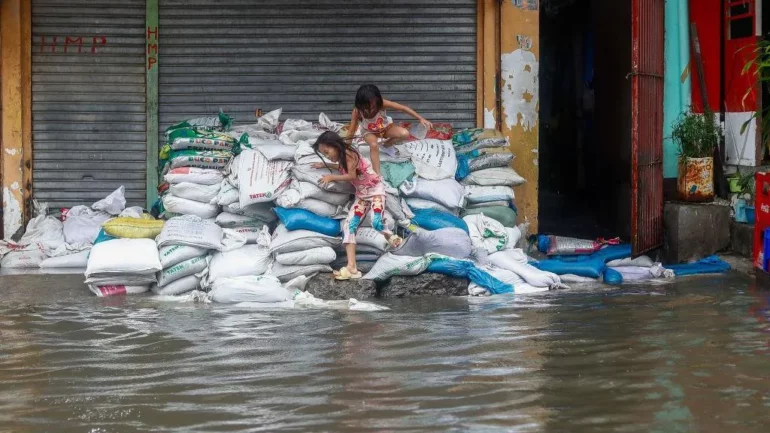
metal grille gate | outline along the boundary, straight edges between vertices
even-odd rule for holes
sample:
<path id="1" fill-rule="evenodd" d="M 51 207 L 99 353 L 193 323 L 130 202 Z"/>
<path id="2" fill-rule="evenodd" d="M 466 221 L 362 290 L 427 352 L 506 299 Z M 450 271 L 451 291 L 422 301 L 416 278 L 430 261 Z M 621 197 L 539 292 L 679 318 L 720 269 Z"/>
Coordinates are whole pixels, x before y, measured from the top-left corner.
<path id="1" fill-rule="evenodd" d="M 254 123 L 255 109 L 271 110 L 282 106 L 285 115 L 315 120 L 322 110 L 334 121 L 349 121 L 356 89 L 360 84 L 375 83 L 380 87 L 385 97 L 411 106 L 431 121 L 449 121 L 458 127 L 474 126 L 476 122 L 476 0 L 450 0 L 446 1 L 368 0 L 345 2 L 337 0 L 290 0 L 278 2 L 263 0 L 159 0 L 160 53 L 159 64 L 159 124 L 161 132 L 170 124 L 186 118 L 210 115 L 221 109 L 234 116 L 237 123 Z"/>
<path id="2" fill-rule="evenodd" d="M 126 198 L 130 205 L 145 205 L 146 142 L 144 26 L 146 5 L 144 0 L 103 0 L 99 2 L 74 2 L 70 0 L 34 0 L 32 6 L 32 124 L 34 197 L 55 207 L 68 207 L 78 204 L 89 205 L 122 185 L 126 186 Z"/>
<path id="3" fill-rule="evenodd" d="M 664 0 L 632 0 L 632 181 L 632 213 L 631 230 L 633 253 L 640 254 L 661 246 L 663 238 L 663 149 L 662 145 L 663 137 L 662 127 L 663 104 L 664 44 Z"/>

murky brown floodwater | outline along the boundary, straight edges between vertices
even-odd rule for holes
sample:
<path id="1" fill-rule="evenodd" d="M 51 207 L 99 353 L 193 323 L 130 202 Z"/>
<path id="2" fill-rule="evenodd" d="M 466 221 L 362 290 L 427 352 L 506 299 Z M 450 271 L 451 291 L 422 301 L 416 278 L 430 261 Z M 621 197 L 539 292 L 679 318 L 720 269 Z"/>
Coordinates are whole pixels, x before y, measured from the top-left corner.
<path id="1" fill-rule="evenodd" d="M 759 292 L 749 278 L 733 276 L 726 278 L 701 278 L 664 286 L 626 287 L 617 290 L 563 291 L 542 296 L 428 300 L 388 303 L 393 311 L 381 313 L 326 311 L 248 311 L 219 306 L 158 303 L 149 298 L 98 299 L 84 291 L 58 291 L 55 286 L 26 291 L 0 289 L 0 430 L 17 432 L 278 431 L 406 431 L 671 432 L 767 433 L 770 416 L 770 291 Z"/>

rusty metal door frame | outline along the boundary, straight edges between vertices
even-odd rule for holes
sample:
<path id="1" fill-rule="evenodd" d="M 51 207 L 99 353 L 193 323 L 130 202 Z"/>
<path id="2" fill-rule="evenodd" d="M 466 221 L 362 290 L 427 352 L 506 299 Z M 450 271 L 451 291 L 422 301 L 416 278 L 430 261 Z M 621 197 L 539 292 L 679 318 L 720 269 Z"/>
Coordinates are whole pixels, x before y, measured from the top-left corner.
<path id="1" fill-rule="evenodd" d="M 632 162 L 631 233 L 633 253 L 638 255 L 662 246 L 663 240 L 663 82 L 664 66 L 664 0 L 632 0 L 632 71 L 629 75 L 632 81 Z"/>

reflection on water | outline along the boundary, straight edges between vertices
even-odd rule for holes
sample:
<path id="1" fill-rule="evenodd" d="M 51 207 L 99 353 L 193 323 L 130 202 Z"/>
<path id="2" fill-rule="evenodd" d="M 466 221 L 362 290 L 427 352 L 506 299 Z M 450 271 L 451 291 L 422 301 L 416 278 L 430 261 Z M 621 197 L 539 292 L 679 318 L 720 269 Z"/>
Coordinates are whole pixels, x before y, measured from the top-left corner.
<path id="1" fill-rule="evenodd" d="M 691 279 L 668 285 L 565 291 L 541 296 L 439 299 L 388 303 L 393 311 L 377 313 L 338 311 L 248 311 L 219 306 L 158 303 L 147 297 L 100 299 L 79 291 L 57 292 L 55 287 L 0 292 L 0 430 L 19 432 L 64 431 L 377 431 L 409 430 L 432 431 L 502 430 L 556 432 L 648 431 L 659 432 L 766 432 L 770 417 L 770 293 L 743 276 Z"/>

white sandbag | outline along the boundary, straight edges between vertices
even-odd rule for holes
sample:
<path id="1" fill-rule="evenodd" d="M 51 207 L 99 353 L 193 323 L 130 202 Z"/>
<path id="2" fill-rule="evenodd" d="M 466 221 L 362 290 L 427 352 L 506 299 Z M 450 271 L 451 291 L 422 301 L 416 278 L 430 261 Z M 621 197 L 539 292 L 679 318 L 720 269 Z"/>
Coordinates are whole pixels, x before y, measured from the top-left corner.
<path id="1" fill-rule="evenodd" d="M 44 269 L 61 268 L 84 268 L 87 266 L 90 249 L 85 250 L 66 255 L 55 257 L 51 257 L 44 260 L 39 264 L 39 267 Z"/>
<path id="2" fill-rule="evenodd" d="M 193 215 L 184 215 L 169 219 L 164 225 L 162 232 L 156 239 L 159 248 L 172 245 L 184 245 L 208 249 L 213 249 L 218 250 L 238 247 L 239 240 L 234 232 L 235 238 L 230 237 L 222 228 L 212 221 L 207 221 Z M 246 242 L 243 237 L 241 245 Z"/>
<path id="3" fill-rule="evenodd" d="M 505 226 L 505 230 L 508 235 L 508 239 L 506 244 L 505 249 L 514 249 L 520 247 L 519 243 L 522 239 L 522 232 L 519 226 L 511 228 Z"/>
<path id="4" fill-rule="evenodd" d="M 509 201 L 514 199 L 514 192 L 510 187 L 504 186 L 484 186 L 466 185 L 464 188 L 468 203 L 486 203 L 496 201 Z"/>
<path id="5" fill-rule="evenodd" d="M 152 275 L 162 269 L 157 248 L 154 241 L 150 239 L 137 239 L 121 238 L 99 243 L 91 247 L 87 268 L 85 273 L 86 277 L 101 276 L 109 277 L 119 275 Z"/>
<path id="6" fill-rule="evenodd" d="M 293 166 L 291 172 L 298 181 L 310 183 L 315 185 L 319 185 L 323 190 L 331 192 L 346 194 L 354 194 L 354 188 L 350 182 L 331 182 L 327 184 L 320 185 L 320 181 L 322 177 L 330 174 L 339 174 L 326 169 L 316 169 L 308 164 L 297 165 Z"/>
<path id="7" fill-rule="evenodd" d="M 323 128 L 335 132 L 340 132 L 344 126 L 343 124 L 336 122 L 332 121 L 325 113 L 319 113 L 319 125 Z"/>
<path id="8" fill-rule="evenodd" d="M 125 193 L 125 186 L 121 186 L 105 198 L 94 203 L 91 208 L 96 211 L 102 211 L 114 216 L 120 214 L 124 209 L 126 204 Z"/>
<path id="9" fill-rule="evenodd" d="M 410 162 L 411 160 L 410 152 L 406 149 L 405 145 L 397 145 L 386 147 L 381 145 L 379 148 L 380 154 L 380 161 L 384 163 L 399 163 Z M 355 143 L 360 154 L 367 159 L 371 160 L 371 151 L 368 145 L 366 145 L 361 139 L 359 143 Z M 382 144 L 385 139 L 380 139 L 380 143 Z"/>
<path id="10" fill-rule="evenodd" d="M 228 164 L 233 155 L 231 151 L 211 150 L 183 150 L 181 151 L 172 151 L 166 166 L 170 169 L 185 167 L 194 167 L 206 169 L 216 169 L 220 170 Z"/>
<path id="11" fill-rule="evenodd" d="M 261 220 L 265 222 L 272 222 L 277 220 L 277 216 L 273 210 L 274 203 L 270 202 L 266 203 L 258 203 L 244 207 L 241 207 L 239 202 L 237 201 L 229 205 L 223 207 L 223 211 L 233 214 L 246 216 Z"/>
<path id="12" fill-rule="evenodd" d="M 290 144 L 286 144 L 277 140 L 274 142 L 261 144 L 253 146 L 253 148 L 262 154 L 267 160 L 271 161 L 276 160 L 293 161 L 297 146 Z M 251 138 L 250 140 L 249 139 L 251 145 Z"/>
<path id="13" fill-rule="evenodd" d="M 279 206 L 289 208 L 293 207 L 303 200 L 308 199 L 314 199 L 335 205 L 344 205 L 351 200 L 350 194 L 329 192 L 321 188 L 318 184 L 294 180 L 288 188 L 276 201 Z"/>
<path id="14" fill-rule="evenodd" d="M 229 228 L 247 226 L 260 228 L 266 224 L 265 222 L 259 219 L 243 215 L 239 215 L 226 212 L 218 214 L 215 221 L 221 227 Z"/>
<path id="15" fill-rule="evenodd" d="M 0 268 L 38 268 L 43 261 L 47 258 L 47 254 L 43 250 L 35 248 L 35 249 L 12 251 L 4 255 L 0 263 Z"/>
<path id="16" fill-rule="evenodd" d="M 386 280 L 393 276 L 400 275 L 417 275 L 425 271 L 431 262 L 423 256 L 419 257 L 405 256 L 397 256 L 391 253 L 386 253 L 378 260 L 371 270 L 363 278 L 378 281 Z"/>
<path id="17" fill-rule="evenodd" d="M 271 261 L 271 257 L 269 249 L 259 245 L 244 245 L 243 247 L 229 251 L 219 252 L 214 253 L 210 260 L 206 286 L 220 278 L 224 278 L 251 275 L 261 275 L 266 272 Z"/>
<path id="18" fill-rule="evenodd" d="M 600 279 L 598 278 L 585 277 L 572 274 L 564 274 L 559 276 L 562 283 L 579 284 L 591 284 L 600 282 Z"/>
<path id="19" fill-rule="evenodd" d="M 216 198 L 220 190 L 221 184 L 207 185 L 185 182 L 181 183 L 173 184 L 168 188 L 170 193 L 177 197 L 204 203 L 209 203 Z"/>
<path id="20" fill-rule="evenodd" d="M 527 181 L 510 167 L 501 167 L 499 168 L 491 168 L 472 172 L 464 179 L 460 182 L 464 185 L 495 186 L 510 186 L 508 187 L 518 186 L 523 184 Z"/>
<path id="21" fill-rule="evenodd" d="M 223 180 L 220 184 L 220 188 L 217 194 L 209 203 L 217 205 L 224 206 L 239 202 L 240 194 L 238 188 L 234 186 L 227 180 Z"/>
<path id="22" fill-rule="evenodd" d="M 415 177 L 412 181 L 406 180 L 399 188 L 403 195 L 409 198 L 419 198 L 432 201 L 440 204 L 446 208 L 454 210 L 463 208 L 465 204 L 465 192 L 462 185 L 453 179 L 435 180 L 428 180 Z"/>
<path id="23" fill-rule="evenodd" d="M 487 153 L 469 160 L 469 168 L 471 172 L 473 172 L 491 168 L 505 167 L 509 167 L 514 158 L 513 154 L 509 152 L 497 152 L 493 153 Z"/>
<path id="24" fill-rule="evenodd" d="M 527 263 L 528 259 L 525 253 L 519 249 L 507 250 L 494 253 L 488 256 L 489 263 L 517 274 L 527 283 L 536 287 L 542 287 L 557 288 L 562 287 L 562 282 L 558 275 L 540 270 Z"/>
<path id="25" fill-rule="evenodd" d="M 276 254 L 280 254 L 310 249 L 320 247 L 334 247 L 341 244 L 341 238 L 327 236 L 316 232 L 305 230 L 297 230 L 289 231 L 281 224 L 276 229 L 273 234 L 271 245 L 271 253 Z"/>
<path id="26" fill-rule="evenodd" d="M 265 131 L 271 132 L 275 131 L 278 126 L 280 116 L 282 112 L 282 107 L 277 109 L 269 112 L 258 118 L 256 125 L 256 127 L 261 129 Z"/>
<path id="27" fill-rule="evenodd" d="M 315 199 L 307 198 L 292 206 L 289 208 L 297 208 L 306 210 L 320 216 L 336 219 L 344 219 L 348 213 L 345 207 L 331 204 Z M 276 200 L 276 204 L 280 205 L 279 200 Z"/>
<path id="28" fill-rule="evenodd" d="M 515 294 L 519 295 L 521 294 L 540 293 L 545 292 L 550 290 L 549 287 L 535 287 L 525 282 L 520 276 L 513 272 L 490 264 L 482 269 L 490 274 L 490 275 L 504 283 L 512 286 Z M 469 294 L 473 296 L 488 295 L 489 293 L 486 289 L 471 282 L 469 286 Z"/>
<path id="29" fill-rule="evenodd" d="M 475 247 L 483 249 L 489 254 L 506 249 L 509 243 L 509 233 L 503 225 L 494 219 L 486 217 L 482 214 L 466 215 L 463 219 L 468 226 L 470 238 Z"/>
<path id="30" fill-rule="evenodd" d="M 312 248 L 307 250 L 288 253 L 278 254 L 275 257 L 275 261 L 283 265 L 302 266 L 321 264 L 328 264 L 333 262 L 337 257 L 335 251 L 329 247 L 319 247 L 317 248 Z"/>
<path id="31" fill-rule="evenodd" d="M 232 230 L 246 237 L 246 244 L 257 244 L 260 238 L 260 235 L 263 231 L 264 226 L 259 227 L 255 226 L 250 227 L 248 226 L 241 227 L 232 227 Z"/>
<path id="32" fill-rule="evenodd" d="M 33 200 L 33 206 L 36 216 L 29 221 L 24 234 L 21 238 L 18 243 L 22 245 L 27 245 L 35 243 L 41 243 L 49 246 L 55 248 L 65 243 L 65 239 L 62 222 L 53 216 L 47 216 L 48 207 L 47 204 L 37 202 L 37 200 Z"/>
<path id="33" fill-rule="evenodd" d="M 413 233 L 405 239 L 401 246 L 391 251 L 392 255 L 417 257 L 432 253 L 439 254 L 457 259 L 468 259 L 471 255 L 473 251 L 471 240 L 468 235 L 464 230 L 457 228 L 444 228 L 433 231 L 420 230 Z"/>
<path id="34" fill-rule="evenodd" d="M 411 209 L 418 210 L 430 209 L 439 211 L 455 215 L 459 214 L 458 213 L 458 209 L 450 209 L 438 203 L 432 201 L 419 198 L 405 198 L 406 203 Z"/>
<path id="35" fill-rule="evenodd" d="M 290 172 L 293 162 L 280 160 L 270 161 L 260 153 L 246 148 L 240 155 L 240 161 L 238 172 L 240 199 L 240 206 L 245 207 L 255 203 L 268 202 L 273 200 L 291 183 Z"/>
<path id="36" fill-rule="evenodd" d="M 609 267 L 612 269 L 621 274 L 624 282 L 650 280 L 660 278 L 674 278 L 674 273 L 672 270 L 666 269 L 659 263 L 655 263 L 652 267 L 634 266 L 623 266 Z"/>
<path id="37" fill-rule="evenodd" d="M 190 275 L 179 279 L 178 279 L 162 287 L 156 285 L 152 286 L 152 290 L 156 295 L 167 296 L 173 296 L 182 294 L 196 290 L 200 287 L 201 277 L 194 275 Z"/>
<path id="38" fill-rule="evenodd" d="M 86 278 L 84 282 L 85 284 L 98 286 L 147 286 L 157 283 L 156 274 L 155 272 L 147 274 L 126 273 L 110 274 L 94 274 Z"/>
<path id="39" fill-rule="evenodd" d="M 370 247 L 374 248 L 379 252 L 384 252 L 388 247 L 388 242 L 383 234 L 372 228 L 360 227 L 356 233 L 356 244 L 360 247 Z"/>
<path id="40" fill-rule="evenodd" d="M 287 282 L 301 276 L 310 277 L 322 272 L 332 272 L 332 268 L 326 264 L 300 265 L 295 266 L 289 265 L 284 265 L 278 262 L 274 262 L 269 274 L 277 278 L 282 282 Z"/>
<path id="41" fill-rule="evenodd" d="M 169 193 L 165 195 L 162 199 L 164 207 L 167 211 L 177 214 L 184 215 L 194 215 L 204 219 L 212 218 L 216 217 L 220 210 L 219 206 L 181 198 Z"/>
<path id="42" fill-rule="evenodd" d="M 244 277 L 224 278 L 216 280 L 213 284 L 208 296 L 211 301 L 219 303 L 234 304 L 247 302 L 254 303 L 276 303 L 280 302 L 291 301 L 293 297 L 291 293 L 281 285 L 281 283 L 275 276 L 242 276 Z"/>
<path id="43" fill-rule="evenodd" d="M 118 216 L 119 217 L 134 218 L 139 219 L 143 218 L 144 212 L 142 207 L 136 206 L 132 206 L 134 207 L 129 207 L 123 210 Z"/>
<path id="44" fill-rule="evenodd" d="M 185 245 L 171 245 L 160 248 L 159 253 L 159 258 L 163 269 L 166 269 L 180 263 L 193 258 L 203 256 L 208 252 L 208 249 Z"/>
<path id="45" fill-rule="evenodd" d="M 188 276 L 197 274 L 206 269 L 208 265 L 207 260 L 207 256 L 200 256 L 184 261 L 180 263 L 164 269 L 158 274 L 158 287 L 163 287 L 177 280 Z"/>
<path id="46" fill-rule="evenodd" d="M 294 129 L 287 130 L 285 128 L 279 136 L 279 140 L 288 145 L 311 145 L 320 135 L 324 131 L 316 130 L 292 130 Z"/>
<path id="47" fill-rule="evenodd" d="M 150 289 L 150 285 L 97 285 L 89 284 L 88 287 L 90 291 L 99 297 L 104 297 L 139 294 L 148 292 Z"/>
<path id="48" fill-rule="evenodd" d="M 95 274 L 117 274 L 121 273 L 138 274 L 154 273 L 160 271 L 162 267 L 159 258 L 157 246 L 153 240 L 147 239 L 116 239 L 96 244 L 91 251 L 85 275 L 89 277 Z"/>
<path id="49" fill-rule="evenodd" d="M 425 179 L 436 180 L 454 178 L 457 168 L 457 160 L 452 140 L 425 139 L 410 142 L 403 144 L 409 153 L 417 175 Z"/>
<path id="50" fill-rule="evenodd" d="M 179 167 L 171 170 L 164 175 L 164 180 L 170 184 L 176 184 L 186 182 L 204 185 L 213 185 L 221 183 L 224 178 L 221 170 L 213 169 L 207 169 L 192 167 Z"/>
<path id="51" fill-rule="evenodd" d="M 608 262 L 607 265 L 609 267 L 615 267 L 632 266 L 650 268 L 656 264 L 650 257 L 646 256 L 640 256 L 635 258 L 627 258 L 615 260 Z"/>
<path id="52" fill-rule="evenodd" d="M 71 244 L 92 244 L 97 237 L 101 229 L 101 225 L 112 217 L 109 213 L 93 210 L 85 206 L 80 205 L 73 207 L 66 212 L 63 223 L 63 232 L 66 243 Z"/>

